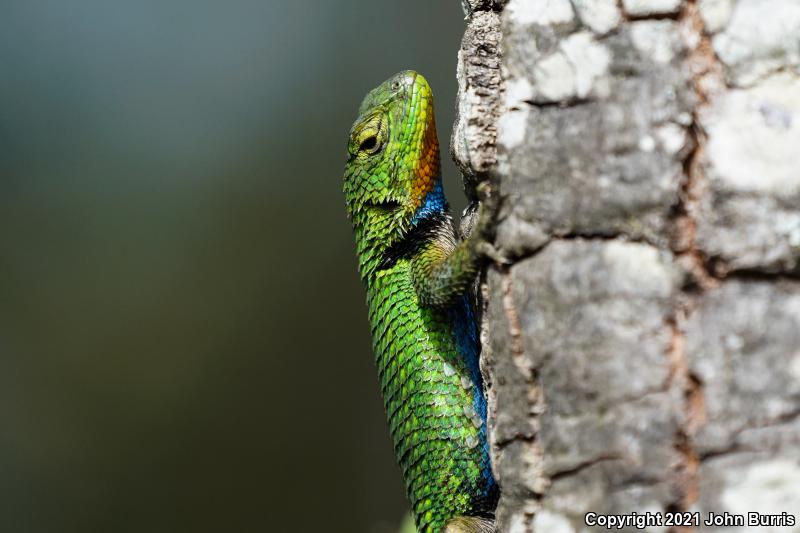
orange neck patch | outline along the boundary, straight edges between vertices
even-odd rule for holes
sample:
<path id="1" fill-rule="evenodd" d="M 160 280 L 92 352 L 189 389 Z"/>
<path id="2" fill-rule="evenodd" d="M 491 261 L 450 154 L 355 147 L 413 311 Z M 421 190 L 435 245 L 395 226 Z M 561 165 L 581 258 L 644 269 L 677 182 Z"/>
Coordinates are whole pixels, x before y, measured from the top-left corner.
<path id="1" fill-rule="evenodd" d="M 420 207 L 426 196 L 434 187 L 436 182 L 440 175 L 440 169 L 439 148 L 435 124 L 432 115 L 427 122 L 425 132 L 419 157 L 414 170 L 414 179 L 412 186 L 411 194 L 414 211 Z"/>

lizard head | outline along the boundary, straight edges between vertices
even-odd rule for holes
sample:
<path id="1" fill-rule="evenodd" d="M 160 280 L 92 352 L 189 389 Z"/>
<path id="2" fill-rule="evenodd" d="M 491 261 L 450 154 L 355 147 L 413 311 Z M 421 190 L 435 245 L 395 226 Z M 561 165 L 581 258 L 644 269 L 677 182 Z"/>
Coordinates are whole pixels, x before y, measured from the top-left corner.
<path id="1" fill-rule="evenodd" d="M 434 118 L 432 92 L 424 77 L 412 71 L 403 71 L 393 76 L 367 94 L 359 109 L 359 116 L 352 126 L 348 146 L 348 157 L 344 177 L 344 188 L 348 214 L 354 225 L 362 276 L 373 270 L 380 261 L 383 254 L 409 230 L 416 214 L 423 204 L 427 194 L 433 190 L 440 177 L 439 149 Z"/>

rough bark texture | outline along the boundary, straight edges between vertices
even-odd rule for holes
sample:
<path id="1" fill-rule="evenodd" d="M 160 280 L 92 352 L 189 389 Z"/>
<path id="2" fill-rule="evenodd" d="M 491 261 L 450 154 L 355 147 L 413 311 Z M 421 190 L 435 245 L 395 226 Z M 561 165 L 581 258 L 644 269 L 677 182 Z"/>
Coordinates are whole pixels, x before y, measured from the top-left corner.
<path id="1" fill-rule="evenodd" d="M 464 2 L 470 15 L 459 57 L 459 101 L 452 153 L 464 171 L 469 192 L 480 179 L 492 179 L 502 198 L 496 243 L 513 264 L 489 269 L 482 289 L 485 301 L 483 366 L 489 388 L 494 467 L 503 491 L 498 516 L 500 531 L 585 532 L 584 514 L 690 510 L 703 513 L 794 512 L 800 518 L 800 151 L 800 0 L 512 0 Z M 800 531 L 799 526 L 758 531 Z"/>

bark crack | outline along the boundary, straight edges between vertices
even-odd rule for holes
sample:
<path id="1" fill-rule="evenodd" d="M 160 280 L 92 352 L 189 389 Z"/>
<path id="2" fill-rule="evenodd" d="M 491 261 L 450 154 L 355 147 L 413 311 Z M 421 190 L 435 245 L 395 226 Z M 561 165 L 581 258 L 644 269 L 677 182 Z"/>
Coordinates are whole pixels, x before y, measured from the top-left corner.
<path id="1" fill-rule="evenodd" d="M 619 454 L 602 454 L 587 460 L 583 461 L 572 467 L 561 469 L 553 473 L 549 476 L 551 481 L 575 475 L 588 468 L 601 463 L 611 461 L 624 461 L 626 458 Z"/>
<path id="2" fill-rule="evenodd" d="M 678 496 L 667 508 L 674 511 L 688 511 L 699 499 L 699 470 L 702 458 L 694 445 L 693 438 L 707 420 L 703 382 L 691 372 L 686 346 L 686 334 L 682 326 L 696 307 L 702 294 L 718 286 L 721 280 L 709 270 L 707 260 L 697 244 L 698 212 L 707 183 L 703 165 L 707 140 L 706 134 L 701 125 L 701 115 L 709 103 L 714 88 L 722 76 L 722 68 L 713 50 L 709 36 L 705 30 L 696 0 L 687 0 L 677 18 L 682 38 L 687 48 L 686 64 L 691 76 L 690 83 L 698 101 L 692 111 L 692 123 L 688 129 L 692 148 L 683 161 L 684 177 L 673 214 L 670 247 L 675 254 L 677 262 L 688 272 L 692 283 L 679 295 L 672 316 L 667 320 L 670 336 L 668 351 L 670 370 L 669 387 L 678 387 L 682 394 L 680 423 L 674 437 L 674 447 L 681 459 L 673 473 Z M 676 527 L 669 530 L 674 533 L 694 531 L 693 527 Z"/>
<path id="3" fill-rule="evenodd" d="M 502 449 L 510 446 L 512 442 L 527 442 L 528 453 L 539 459 L 544 455 L 539 445 L 537 432 L 538 424 L 535 420 L 544 409 L 544 399 L 542 389 L 537 382 L 537 370 L 526 355 L 522 335 L 523 331 L 519 311 L 514 298 L 514 285 L 511 271 L 509 267 L 504 267 L 499 270 L 501 278 L 502 308 L 510 341 L 509 345 L 513 362 L 528 384 L 529 392 L 527 396 L 528 404 L 528 418 L 534 422 L 528 425 L 532 429 L 530 433 L 518 431 L 504 439 L 496 441 L 497 447 Z M 540 488 L 529 490 L 528 497 L 535 502 L 535 508 L 528 508 L 522 515 L 522 526 L 524 531 L 533 531 L 533 520 L 540 501 L 544 498 L 545 488 L 551 484 L 551 478 L 536 468 L 536 479 L 532 481 L 532 485 Z"/>
<path id="4" fill-rule="evenodd" d="M 679 387 L 682 393 L 682 416 L 674 437 L 674 447 L 680 458 L 680 462 L 676 465 L 673 482 L 677 489 L 678 497 L 666 509 L 681 512 L 689 510 L 699 498 L 699 485 L 698 474 L 700 463 L 699 453 L 694 449 L 692 438 L 699 428 L 705 423 L 706 417 L 704 395 L 701 381 L 690 372 L 686 344 L 686 336 L 681 326 L 690 311 L 690 301 L 679 302 L 674 313 L 668 320 L 667 326 L 670 331 L 670 343 L 667 351 L 670 363 L 670 374 L 668 378 L 668 388 Z M 669 530 L 674 533 L 693 532 L 693 528 L 680 527 Z"/>
<path id="5" fill-rule="evenodd" d="M 625 22 L 633 22 L 647 20 L 679 20 L 681 14 L 680 10 L 642 14 L 633 14 L 627 11 L 623 0 L 617 0 L 616 3 L 622 19 Z"/>
<path id="6" fill-rule="evenodd" d="M 734 431 L 731 444 L 723 448 L 718 448 L 707 450 L 700 454 L 700 459 L 701 463 L 714 458 L 732 454 L 758 451 L 758 450 L 740 443 L 738 439 L 745 431 L 780 427 L 789 424 L 791 424 L 800 419 L 800 408 L 792 411 L 770 418 L 760 423 L 751 424 L 747 424 Z"/>
<path id="7" fill-rule="evenodd" d="M 709 271 L 707 259 L 697 245 L 697 216 L 700 206 L 700 200 L 705 191 L 706 183 L 703 165 L 707 140 L 706 134 L 701 125 L 701 114 L 708 105 L 714 88 L 723 79 L 722 68 L 714 52 L 710 37 L 705 31 L 696 0 L 689 0 L 682 11 L 679 20 L 681 35 L 688 50 L 686 61 L 691 77 L 691 84 L 698 101 L 692 112 L 692 123 L 688 129 L 692 148 L 684 160 L 684 179 L 680 189 L 678 204 L 674 207 L 673 225 L 670 241 L 670 246 L 677 257 L 679 263 L 689 272 L 695 284 L 703 291 L 716 287 L 720 281 Z"/>
<path id="8" fill-rule="evenodd" d="M 515 359 L 519 359 L 524 358 L 524 350 L 522 342 L 522 332 L 520 320 L 513 298 L 513 284 L 510 272 L 506 269 L 502 274 L 503 308 L 508 324 L 508 331 L 511 338 L 511 352 Z"/>

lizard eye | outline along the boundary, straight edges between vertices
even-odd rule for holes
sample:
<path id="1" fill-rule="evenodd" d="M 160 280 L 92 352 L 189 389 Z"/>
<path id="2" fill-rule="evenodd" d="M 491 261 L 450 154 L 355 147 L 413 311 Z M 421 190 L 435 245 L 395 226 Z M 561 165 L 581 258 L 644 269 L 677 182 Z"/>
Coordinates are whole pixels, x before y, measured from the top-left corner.
<path id="1" fill-rule="evenodd" d="M 372 135 L 362 140 L 359 146 L 359 151 L 365 151 L 370 153 L 374 153 L 378 144 L 378 140 L 376 135 Z"/>
<path id="2" fill-rule="evenodd" d="M 388 121 L 382 112 L 378 112 L 369 116 L 355 126 L 348 147 L 351 158 L 358 156 L 363 157 L 372 156 L 381 152 L 388 140 L 389 126 Z"/>
<path id="3" fill-rule="evenodd" d="M 400 81 L 398 80 L 394 80 L 391 85 L 391 89 L 394 91 L 396 91 L 400 89 Z"/>

